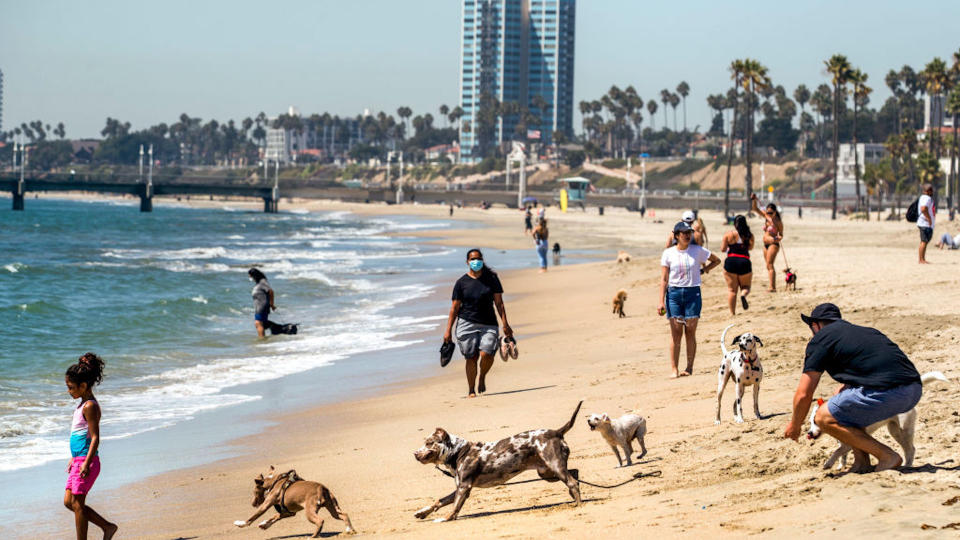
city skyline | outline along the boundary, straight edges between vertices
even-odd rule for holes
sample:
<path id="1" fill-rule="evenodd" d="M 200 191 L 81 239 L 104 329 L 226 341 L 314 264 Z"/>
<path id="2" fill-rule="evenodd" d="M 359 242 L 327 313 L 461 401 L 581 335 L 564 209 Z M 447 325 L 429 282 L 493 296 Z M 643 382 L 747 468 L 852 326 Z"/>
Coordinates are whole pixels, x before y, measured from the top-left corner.
<path id="1" fill-rule="evenodd" d="M 62 1 L 6 4 L 0 26 L 0 68 L 4 73 L 4 129 L 38 119 L 51 124 L 65 122 L 68 138 L 98 137 L 107 116 L 131 122 L 135 130 L 176 118 L 183 112 L 206 119 L 239 120 L 263 111 L 272 117 L 294 104 L 305 114 L 325 111 L 351 117 L 367 109 L 394 114 L 400 105 L 435 115 L 440 105 L 457 106 L 461 0 L 420 0 L 414 10 L 410 4 L 383 0 L 351 2 L 292 2 L 271 11 L 254 2 L 170 3 L 165 10 L 148 11 L 116 0 L 89 6 Z M 792 91 L 798 84 L 815 85 L 829 81 L 822 62 L 837 52 L 868 73 L 875 91 L 870 107 L 875 109 L 890 95 L 882 80 L 887 71 L 908 64 L 919 70 L 936 55 L 946 60 L 957 48 L 953 22 L 960 18 L 957 2 L 933 2 L 937 16 L 894 2 L 831 3 L 817 0 L 798 7 L 756 3 L 746 28 L 742 11 L 705 2 L 692 2 L 682 10 L 621 0 L 578 2 L 574 102 L 596 99 L 611 86 L 633 85 L 644 100 L 655 99 L 663 87 L 672 90 L 683 80 L 692 87 L 687 103 L 690 128 L 708 129 L 710 117 L 705 96 L 730 88 L 728 65 L 733 58 L 754 57 L 769 67 L 772 80 Z M 579 132 L 579 113 L 575 114 L 574 129 Z"/>

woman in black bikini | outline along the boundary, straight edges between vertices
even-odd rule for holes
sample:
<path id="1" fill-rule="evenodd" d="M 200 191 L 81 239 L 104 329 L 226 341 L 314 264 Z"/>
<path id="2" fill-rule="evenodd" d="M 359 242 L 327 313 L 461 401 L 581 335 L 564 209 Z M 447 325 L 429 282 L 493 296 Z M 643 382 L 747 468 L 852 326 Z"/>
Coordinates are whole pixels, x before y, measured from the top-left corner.
<path id="1" fill-rule="evenodd" d="M 783 237 L 784 228 L 781 217 L 776 205 L 772 203 L 768 204 L 765 210 L 761 211 L 758 204 L 758 199 L 756 194 L 751 194 L 752 207 L 754 211 L 760 213 L 765 216 L 764 235 L 763 239 L 764 245 L 764 256 L 769 277 L 769 285 L 768 292 L 776 292 L 776 274 L 774 264 L 776 257 L 780 250 L 780 243 Z"/>
<path id="2" fill-rule="evenodd" d="M 744 311 L 748 308 L 747 296 L 750 290 L 752 282 L 752 265 L 749 254 L 754 244 L 754 237 L 748 226 L 746 219 L 743 215 L 737 215 L 734 219 L 734 229 L 726 232 L 722 238 L 721 251 L 726 252 L 727 256 L 724 262 L 724 275 L 728 288 L 728 305 L 732 314 L 736 315 L 736 302 L 738 291 L 742 291 L 740 298 Z"/>

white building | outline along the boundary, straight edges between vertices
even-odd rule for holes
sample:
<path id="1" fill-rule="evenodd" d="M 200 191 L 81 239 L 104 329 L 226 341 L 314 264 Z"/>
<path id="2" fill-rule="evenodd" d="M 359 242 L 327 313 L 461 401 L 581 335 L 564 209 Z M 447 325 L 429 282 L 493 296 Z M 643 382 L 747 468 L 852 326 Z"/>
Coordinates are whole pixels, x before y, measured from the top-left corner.
<path id="1" fill-rule="evenodd" d="M 296 157 L 299 152 L 313 147 L 312 142 L 316 135 L 304 129 L 297 130 L 268 127 L 266 131 L 266 145 L 264 153 L 265 160 L 278 161 L 282 164 L 296 162 Z M 290 116 L 300 116 L 298 109 L 291 105 L 286 113 Z M 273 124 L 277 117 L 267 119 L 268 126 Z"/>
<path id="2" fill-rule="evenodd" d="M 855 157 L 852 143 L 839 144 L 837 186 L 838 198 L 851 197 L 856 197 Z M 859 164 L 861 183 L 861 196 L 866 196 L 866 188 L 862 181 L 866 163 L 877 163 L 887 156 L 885 145 L 877 143 L 858 143 L 856 147 L 857 159 Z M 832 182 L 826 185 L 832 186 Z"/>

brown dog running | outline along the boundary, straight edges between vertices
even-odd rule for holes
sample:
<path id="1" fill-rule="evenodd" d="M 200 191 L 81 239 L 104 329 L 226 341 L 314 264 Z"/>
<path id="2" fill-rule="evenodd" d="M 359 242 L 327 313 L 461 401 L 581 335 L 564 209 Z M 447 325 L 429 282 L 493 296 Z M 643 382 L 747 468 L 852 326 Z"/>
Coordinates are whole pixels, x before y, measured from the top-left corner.
<path id="1" fill-rule="evenodd" d="M 494 442 L 469 442 L 438 428 L 413 455 L 422 464 L 433 464 L 449 471 L 456 481 L 457 487 L 455 491 L 416 512 L 415 517 L 422 519 L 442 507 L 453 503 L 454 507 L 449 516 L 434 521 L 454 521 L 473 487 L 490 487 L 502 485 L 515 476 L 529 469 L 535 469 L 540 477 L 549 482 L 564 481 L 577 506 L 581 503 L 577 469 L 567 469 L 567 463 L 570 451 L 562 436 L 572 427 L 582 404 L 581 400 L 568 423 L 556 430 L 546 429 L 528 431 Z"/>
<path id="2" fill-rule="evenodd" d="M 278 521 L 293 516 L 301 510 L 306 510 L 306 518 L 318 527 L 312 538 L 319 538 L 325 521 L 319 517 L 319 509 L 324 506 L 334 518 L 344 521 L 346 525 L 346 534 L 355 532 L 348 516 L 340 508 L 337 501 L 327 488 L 320 483 L 304 480 L 298 476 L 294 469 L 278 475 L 272 465 L 266 477 L 262 474 L 255 478 L 254 497 L 252 504 L 258 510 L 246 521 L 234 521 L 235 526 L 242 528 L 250 525 L 272 506 L 279 514 L 260 523 L 259 527 L 265 530 Z"/>
<path id="3" fill-rule="evenodd" d="M 621 318 L 627 317 L 626 316 L 623 309 L 625 302 L 627 298 L 627 292 L 621 288 L 616 294 L 613 299 L 612 303 L 613 307 L 613 313 L 616 314 Z"/>

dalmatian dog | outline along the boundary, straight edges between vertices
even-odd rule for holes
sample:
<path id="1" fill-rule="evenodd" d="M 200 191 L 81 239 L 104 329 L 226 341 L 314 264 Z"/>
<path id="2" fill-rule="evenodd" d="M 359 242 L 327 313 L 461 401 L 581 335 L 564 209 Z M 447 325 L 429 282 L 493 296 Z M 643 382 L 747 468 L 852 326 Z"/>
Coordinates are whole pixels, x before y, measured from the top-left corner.
<path id="1" fill-rule="evenodd" d="M 551 482 L 561 481 L 565 483 L 576 506 L 581 503 L 577 469 L 567 469 L 567 463 L 570 451 L 562 436 L 572 427 L 582 404 L 582 400 L 568 422 L 559 429 L 542 429 L 523 432 L 496 442 L 470 442 L 439 428 L 425 441 L 422 447 L 414 452 L 414 457 L 422 464 L 432 464 L 449 472 L 456 482 L 456 490 L 414 513 L 416 518 L 423 519 L 443 506 L 453 504 L 453 511 L 445 518 L 438 518 L 437 522 L 455 520 L 473 487 L 485 488 L 501 485 L 522 472 L 532 469 L 536 470 L 541 479 Z"/>
<path id="2" fill-rule="evenodd" d="M 759 409 L 758 400 L 760 386 L 763 376 L 763 371 L 756 348 L 763 345 L 761 338 L 750 333 L 744 333 L 733 338 L 732 344 L 738 347 L 734 350 L 727 350 L 725 343 L 725 337 L 729 329 L 735 325 L 731 324 L 724 329 L 720 341 L 723 357 L 718 373 L 717 410 L 715 424 L 719 425 L 721 421 L 720 411 L 723 392 L 731 376 L 736 386 L 736 398 L 733 406 L 735 423 L 743 423 L 742 404 L 746 386 L 753 386 L 753 396 L 754 412 L 757 419 L 762 419 Z"/>

